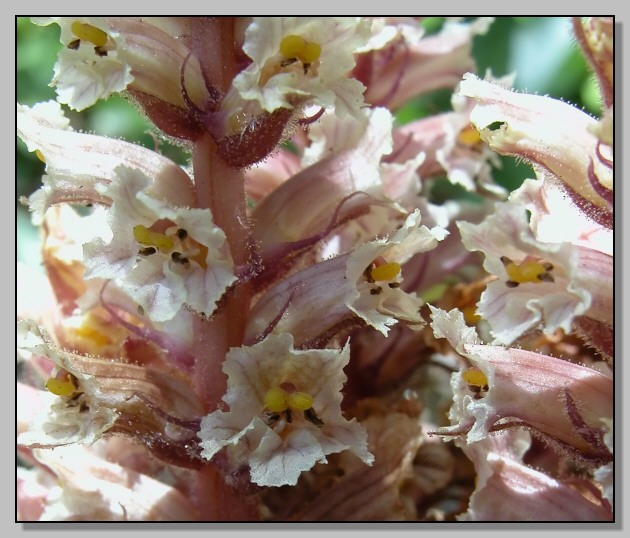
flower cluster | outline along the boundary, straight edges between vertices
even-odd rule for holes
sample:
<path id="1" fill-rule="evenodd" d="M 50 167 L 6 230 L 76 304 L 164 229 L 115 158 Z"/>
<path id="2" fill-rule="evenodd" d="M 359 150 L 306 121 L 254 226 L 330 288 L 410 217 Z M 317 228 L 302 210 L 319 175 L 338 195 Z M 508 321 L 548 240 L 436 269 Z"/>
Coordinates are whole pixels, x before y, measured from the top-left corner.
<path id="1" fill-rule="evenodd" d="M 605 18 L 573 19 L 573 31 L 599 82 L 605 112 L 599 120 L 559 100 L 512 91 L 512 78 L 478 77 L 471 54 L 473 36 L 486 32 L 493 19 L 448 19 L 437 33 L 424 34 L 422 19 L 357 17 L 163 18 L 141 17 L 32 19 L 39 25 L 58 24 L 62 46 L 52 80 L 58 100 L 17 107 L 17 135 L 46 165 L 41 187 L 23 202 L 42 231 L 43 273 L 19 265 L 18 352 L 18 520 L 73 520 L 286 521 L 338 520 L 605 521 L 613 520 L 613 162 L 612 21 Z M 158 134 L 189 152 L 185 166 L 139 145 L 75 130 L 61 104 L 79 112 L 118 92 L 133 103 Z M 399 125 L 395 115 L 408 100 L 436 89 L 453 90 L 452 110 Z M 503 154 L 530 162 L 534 176 L 510 193 L 492 178 Z M 431 188 L 444 180 L 467 194 L 437 201 Z M 38 307 L 26 300 L 36 293 Z"/>

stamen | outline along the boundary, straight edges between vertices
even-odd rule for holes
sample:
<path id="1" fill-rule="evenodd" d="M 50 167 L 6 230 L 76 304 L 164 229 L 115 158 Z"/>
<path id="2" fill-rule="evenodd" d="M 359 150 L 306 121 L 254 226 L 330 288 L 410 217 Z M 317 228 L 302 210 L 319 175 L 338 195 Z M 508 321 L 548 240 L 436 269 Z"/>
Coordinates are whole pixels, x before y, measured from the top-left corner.
<path id="1" fill-rule="evenodd" d="M 308 74 L 310 66 L 320 58 L 321 52 L 321 47 L 318 43 L 312 42 L 308 42 L 300 36 L 296 35 L 290 35 L 283 38 L 280 44 L 280 53 L 285 59 L 280 62 L 280 67 L 285 68 L 299 61 L 303 64 L 303 71 L 305 75 Z"/>
<path id="2" fill-rule="evenodd" d="M 457 137 L 457 141 L 463 145 L 471 147 L 475 146 L 481 142 L 481 138 L 477 130 L 470 124 L 459 133 Z"/>
<path id="3" fill-rule="evenodd" d="M 488 385 L 488 380 L 484 373 L 480 370 L 476 368 L 470 368 L 462 373 L 462 378 L 467 383 L 472 386 L 480 387 L 484 387 Z"/>
<path id="4" fill-rule="evenodd" d="M 280 66 L 283 67 L 287 67 L 297 62 L 297 58 L 291 58 L 281 61 Z"/>
<path id="5" fill-rule="evenodd" d="M 400 272 L 401 268 L 400 264 L 393 262 L 389 262 L 370 269 L 370 274 L 371 278 L 375 281 L 380 281 L 391 280 L 397 276 Z"/>
<path id="6" fill-rule="evenodd" d="M 316 426 L 320 427 L 324 425 L 324 422 L 318 417 L 313 408 L 310 408 L 304 411 L 304 417 L 310 422 Z"/>
<path id="7" fill-rule="evenodd" d="M 296 410 L 305 411 L 312 407 L 313 402 L 313 398 L 309 395 L 305 393 L 301 392 L 296 392 L 289 395 L 288 402 L 288 406 Z"/>
<path id="8" fill-rule="evenodd" d="M 71 374 L 67 373 L 66 375 L 66 379 L 64 380 L 56 378 L 49 378 L 45 385 L 47 390 L 55 395 L 64 397 L 72 395 L 77 389 L 77 386 Z"/>
<path id="9" fill-rule="evenodd" d="M 158 251 L 153 247 L 146 247 L 142 249 L 137 253 L 143 256 L 149 256 L 154 254 Z"/>
<path id="10" fill-rule="evenodd" d="M 112 342 L 108 336 L 89 324 L 94 321 L 88 318 L 87 318 L 81 326 L 71 329 L 77 336 L 89 340 L 98 347 L 104 347 Z"/>
<path id="11" fill-rule="evenodd" d="M 539 280 L 545 282 L 553 282 L 555 281 L 553 277 L 550 273 L 546 272 L 538 274 L 538 278 Z"/>
<path id="12" fill-rule="evenodd" d="M 294 385 L 289 382 L 284 382 L 280 386 L 269 389 L 266 394 L 264 400 L 266 411 L 263 416 L 266 423 L 270 425 L 281 417 L 281 413 L 285 416 L 287 423 L 292 423 L 293 415 L 293 411 L 303 411 L 306 419 L 317 425 L 324 425 L 317 416 L 312 408 L 313 402 L 313 397 L 307 393 L 296 391 Z"/>
<path id="13" fill-rule="evenodd" d="M 264 415 L 264 421 L 267 426 L 271 426 L 280 419 L 280 414 L 276 413 L 269 413 Z"/>
<path id="14" fill-rule="evenodd" d="M 476 312 L 476 305 L 468 305 L 460 308 L 463 314 L 465 322 L 469 325 L 476 325 L 482 319 Z"/>
<path id="15" fill-rule="evenodd" d="M 553 276 L 548 272 L 553 269 L 553 265 L 543 261 L 525 260 L 518 265 L 506 256 L 500 258 L 504 265 L 509 279 L 506 283 L 509 287 L 515 287 L 523 283 L 554 282 Z"/>
<path id="16" fill-rule="evenodd" d="M 298 52 L 297 57 L 305 66 L 313 63 L 318 60 L 321 54 L 321 47 L 318 43 L 312 42 L 307 42 L 300 52 Z"/>
<path id="17" fill-rule="evenodd" d="M 184 263 L 188 263 L 189 259 L 197 263 L 204 271 L 207 267 L 206 260 L 208 253 L 208 249 L 204 244 L 195 243 L 199 251 L 198 253 L 192 256 L 188 256 L 188 258 L 184 258 Z"/>
<path id="18" fill-rule="evenodd" d="M 288 394 L 284 390 L 279 387 L 275 387 L 268 390 L 265 396 L 264 401 L 265 407 L 270 411 L 279 413 L 284 411 L 288 409 L 289 401 Z"/>
<path id="19" fill-rule="evenodd" d="M 168 252 L 174 248 L 174 242 L 173 238 L 161 233 L 155 232 L 142 225 L 136 225 L 133 229 L 134 239 L 143 245 L 150 246 L 154 246 L 162 252 Z"/>
<path id="20" fill-rule="evenodd" d="M 105 32 L 89 24 L 76 21 L 72 23 L 71 28 L 72 33 L 81 41 L 87 41 L 91 43 L 96 47 L 102 47 L 107 43 L 108 37 Z"/>
<path id="21" fill-rule="evenodd" d="M 43 163 L 46 163 L 44 156 L 40 150 L 36 148 L 35 153 L 35 154 L 39 160 Z"/>
<path id="22" fill-rule="evenodd" d="M 298 54 L 303 51 L 307 43 L 301 36 L 295 35 L 290 35 L 283 38 L 280 44 L 280 51 L 281 55 L 288 59 L 292 59 L 297 58 Z"/>

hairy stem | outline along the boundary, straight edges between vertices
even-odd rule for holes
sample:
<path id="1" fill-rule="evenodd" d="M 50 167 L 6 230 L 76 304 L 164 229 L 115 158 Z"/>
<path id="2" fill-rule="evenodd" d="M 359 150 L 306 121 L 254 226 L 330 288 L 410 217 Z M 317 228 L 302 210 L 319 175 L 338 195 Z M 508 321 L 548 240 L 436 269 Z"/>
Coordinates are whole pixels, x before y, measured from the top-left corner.
<path id="1" fill-rule="evenodd" d="M 251 260 L 251 244 L 248 240 L 250 234 L 245 205 L 244 177 L 242 171 L 228 166 L 218 154 L 216 145 L 210 135 L 205 134 L 196 141 L 193 153 L 193 163 L 198 207 L 209 208 L 213 216 L 214 224 L 222 229 L 226 235 L 231 254 L 235 265 L 244 265 Z M 197 319 L 195 323 L 195 380 L 199 394 L 209 410 L 214 410 L 226 389 L 226 380 L 221 368 L 229 348 L 242 345 L 244 331 L 252 292 L 250 286 L 244 282 L 238 282 L 235 286 L 226 293 L 213 316 L 209 319 Z"/>
<path id="2" fill-rule="evenodd" d="M 252 292 L 251 285 L 246 282 L 237 282 L 223 297 L 216 311 L 210 319 L 196 318 L 194 322 L 194 340 L 193 347 L 195 388 L 208 413 L 216 410 L 227 388 L 227 379 L 221 368 L 229 348 L 242 346 Z M 218 154 L 215 142 L 209 134 L 203 134 L 195 143 L 193 151 L 193 166 L 197 197 L 197 205 L 201 208 L 209 208 L 212 212 L 214 224 L 224 230 L 234 264 L 243 265 L 251 259 L 251 243 L 247 239 L 250 235 L 245 206 L 244 178 L 242 171 L 228 166 Z M 226 482 L 217 467 L 211 463 L 199 471 L 191 487 L 191 496 L 201 513 L 202 519 L 207 521 L 254 520 L 258 518 L 256 503 L 249 501 Z"/>

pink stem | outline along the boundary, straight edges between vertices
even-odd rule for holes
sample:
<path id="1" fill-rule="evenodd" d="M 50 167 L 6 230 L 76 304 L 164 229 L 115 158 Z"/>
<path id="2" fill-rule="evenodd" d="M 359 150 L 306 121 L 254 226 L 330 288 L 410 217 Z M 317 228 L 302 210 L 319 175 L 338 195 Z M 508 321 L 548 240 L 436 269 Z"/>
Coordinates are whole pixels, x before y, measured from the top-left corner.
<path id="1" fill-rule="evenodd" d="M 211 209 L 214 224 L 224 231 L 235 266 L 243 265 L 252 259 L 250 249 L 252 244 L 248 239 L 250 233 L 245 205 L 244 175 L 241 170 L 235 169 L 226 164 L 218 153 L 216 145 L 209 134 L 203 134 L 195 143 L 193 151 L 193 163 L 198 207 Z M 242 345 L 243 335 L 248 313 L 251 294 L 250 286 L 244 282 L 239 282 L 226 293 L 214 315 L 209 319 L 196 319 L 195 324 L 195 375 L 198 393 L 206 405 L 208 410 L 215 410 L 226 389 L 226 380 L 221 367 L 229 348 Z"/>
<path id="2" fill-rule="evenodd" d="M 215 142 L 208 133 L 204 133 L 193 145 L 193 165 L 198 207 L 211 209 L 214 224 L 222 229 L 226 236 L 232 258 L 235 266 L 244 265 L 252 259 L 250 235 L 245 203 L 244 176 L 242 170 L 230 167 L 219 155 Z M 252 292 L 252 286 L 247 281 L 239 281 L 233 288 L 227 291 L 213 316 L 208 319 L 197 317 L 193 323 L 194 339 L 192 353 L 195 358 L 194 371 L 195 388 L 208 413 L 216 410 L 227 389 L 227 378 L 221 369 L 229 348 L 242 346 Z M 190 494 L 200 511 L 202 519 L 209 521 L 246 520 L 258 520 L 257 504 L 226 483 L 222 475 L 214 464 L 210 463 L 198 472 L 191 486 Z"/>
<path id="3" fill-rule="evenodd" d="M 192 159 L 198 207 L 211 209 L 213 224 L 222 229 L 226 236 L 234 266 L 243 266 L 253 261 L 251 234 L 247 217 L 243 170 L 229 166 L 221 156 L 214 140 L 209 133 L 205 132 L 194 141 Z M 222 370 L 226 355 L 231 347 L 242 346 L 253 290 L 249 282 L 241 280 L 225 293 L 215 313 L 209 319 L 196 317 L 193 327 L 193 347 L 195 388 L 208 413 L 216 410 L 227 389 L 227 379 Z M 195 18 L 191 26 L 193 51 L 200 62 L 206 83 L 224 94 L 229 88 L 236 71 L 236 64 L 232 18 Z M 201 519 L 207 521 L 246 521 L 259 519 L 257 499 L 245 495 L 240 489 L 227 484 L 221 471 L 213 462 L 209 463 L 199 470 L 190 484 L 189 495 L 199 510 Z"/>

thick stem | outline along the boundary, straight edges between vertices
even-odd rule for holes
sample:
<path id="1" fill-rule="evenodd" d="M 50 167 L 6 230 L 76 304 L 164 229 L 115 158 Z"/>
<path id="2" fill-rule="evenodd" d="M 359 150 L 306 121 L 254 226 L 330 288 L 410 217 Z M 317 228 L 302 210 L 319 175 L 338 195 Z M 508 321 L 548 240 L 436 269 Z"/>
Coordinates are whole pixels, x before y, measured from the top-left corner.
<path id="1" fill-rule="evenodd" d="M 198 500 L 197 505 L 200 512 L 200 518 L 204 521 L 259 521 L 260 517 L 255 497 L 244 495 L 236 489 L 229 487 L 215 465 L 209 465 L 199 470 L 191 492 L 193 498 Z"/>
<path id="2" fill-rule="evenodd" d="M 195 388 L 208 413 L 216 410 L 227 389 L 227 378 L 221 369 L 229 348 L 242 346 L 252 292 L 251 285 L 245 282 L 237 282 L 234 287 L 226 292 L 213 316 L 209 319 L 196 318 L 194 324 L 194 340 L 193 347 Z M 193 152 L 193 165 L 198 207 L 211 209 L 214 223 L 224 231 L 234 264 L 243 265 L 251 259 L 249 236 L 250 232 L 246 215 L 244 180 L 242 171 L 228 166 L 218 154 L 216 144 L 209 134 L 205 134 L 195 141 Z M 214 464 L 210 463 L 200 470 L 191 486 L 191 496 L 205 521 L 233 521 L 255 520 L 259 518 L 257 503 L 241 495 L 238 490 L 225 483 L 224 478 Z"/>
<path id="3" fill-rule="evenodd" d="M 209 208 L 212 212 L 214 223 L 224 231 L 234 264 L 242 266 L 251 260 L 250 243 L 247 239 L 250 235 L 245 203 L 244 176 L 241 170 L 235 169 L 226 164 L 217 152 L 217 148 L 210 134 L 204 134 L 195 143 L 193 151 L 193 163 L 198 207 Z M 226 293 L 214 315 L 208 320 L 198 319 L 195 323 L 195 380 L 200 397 L 205 403 L 209 411 L 215 410 L 226 389 L 226 379 L 221 369 L 226 354 L 230 347 L 242 346 L 245 325 L 247 320 L 252 291 L 248 283 L 238 282 L 235 286 Z"/>
<path id="4" fill-rule="evenodd" d="M 234 37 L 234 17 L 191 17 L 192 50 L 199 60 L 206 84 L 218 91 L 223 95 L 227 92 L 236 73 L 236 55 Z"/>

